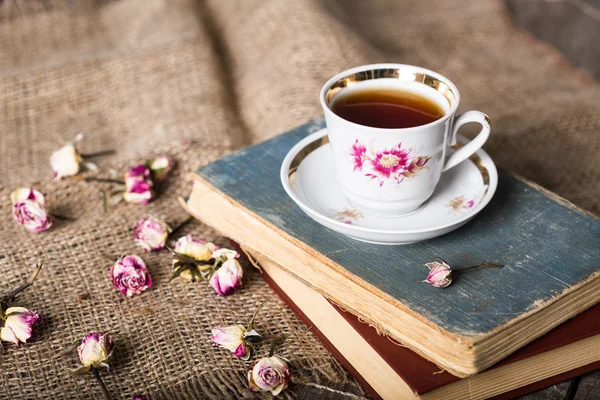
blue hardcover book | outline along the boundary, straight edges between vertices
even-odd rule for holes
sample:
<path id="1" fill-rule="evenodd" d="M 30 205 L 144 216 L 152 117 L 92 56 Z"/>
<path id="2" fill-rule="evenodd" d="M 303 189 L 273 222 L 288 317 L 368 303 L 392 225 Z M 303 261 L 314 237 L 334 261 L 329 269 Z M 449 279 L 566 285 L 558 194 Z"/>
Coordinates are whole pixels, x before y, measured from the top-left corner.
<path id="1" fill-rule="evenodd" d="M 300 127 L 265 142 L 241 150 L 199 169 L 187 205 L 191 213 L 224 234 L 275 262 L 296 278 L 324 295 L 333 302 L 372 324 L 382 333 L 398 341 L 452 374 L 463 377 L 482 371 L 531 341 L 600 301 L 600 220 L 553 194 L 504 170 L 500 170 L 497 193 L 487 207 L 470 222 L 452 233 L 420 243 L 401 246 L 381 246 L 359 242 L 329 230 L 307 217 L 286 194 L 280 182 L 279 171 L 283 158 L 296 143 L 324 125 L 320 120 Z M 504 264 L 502 269 L 480 268 L 458 275 L 452 285 L 444 289 L 438 289 L 421 282 L 427 274 L 423 264 L 433 261 L 432 255 L 441 257 L 454 267 L 458 268 L 477 264 L 484 260 Z"/>

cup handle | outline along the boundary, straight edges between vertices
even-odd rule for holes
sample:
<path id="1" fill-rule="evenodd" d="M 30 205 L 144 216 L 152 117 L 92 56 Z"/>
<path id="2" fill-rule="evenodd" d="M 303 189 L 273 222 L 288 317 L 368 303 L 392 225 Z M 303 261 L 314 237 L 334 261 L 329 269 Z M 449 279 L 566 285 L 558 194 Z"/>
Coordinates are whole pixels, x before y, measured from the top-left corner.
<path id="1" fill-rule="evenodd" d="M 482 128 L 478 135 L 472 140 L 456 151 L 448 157 L 443 168 L 443 172 L 448 170 L 468 158 L 483 146 L 483 145 L 487 140 L 491 131 L 491 121 L 487 115 L 479 111 L 468 111 L 455 117 L 454 123 L 452 129 L 452 133 L 449 142 L 453 146 L 456 142 L 456 136 L 460 127 L 466 123 L 475 122 L 479 123 L 482 127 Z"/>

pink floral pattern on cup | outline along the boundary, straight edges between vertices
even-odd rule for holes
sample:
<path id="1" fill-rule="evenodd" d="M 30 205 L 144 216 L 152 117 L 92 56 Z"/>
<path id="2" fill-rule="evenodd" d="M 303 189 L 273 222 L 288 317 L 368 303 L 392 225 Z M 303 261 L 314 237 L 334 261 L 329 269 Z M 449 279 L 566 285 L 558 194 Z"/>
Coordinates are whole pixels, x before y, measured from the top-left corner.
<path id="1" fill-rule="evenodd" d="M 420 170 L 427 168 L 426 164 L 432 158 L 428 156 L 415 156 L 411 155 L 412 149 L 402 148 L 402 142 L 390 149 L 384 149 L 377 151 L 373 151 L 371 157 L 367 153 L 367 147 L 356 139 L 352 145 L 349 153 L 352 158 L 355 172 L 363 172 L 365 176 L 378 181 L 380 187 L 389 180 L 395 181 L 398 185 L 406 178 L 412 178 L 416 176 Z"/>

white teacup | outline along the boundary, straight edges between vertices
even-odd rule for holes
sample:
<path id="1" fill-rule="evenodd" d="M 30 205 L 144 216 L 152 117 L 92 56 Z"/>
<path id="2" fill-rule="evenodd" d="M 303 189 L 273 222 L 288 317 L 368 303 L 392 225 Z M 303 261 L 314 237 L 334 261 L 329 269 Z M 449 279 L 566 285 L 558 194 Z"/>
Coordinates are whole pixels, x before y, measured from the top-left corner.
<path id="1" fill-rule="evenodd" d="M 388 217 L 398 216 L 418 209 L 433 193 L 442 173 L 468 158 L 484 145 L 489 136 L 491 127 L 489 117 L 480 111 L 469 111 L 455 116 L 460 100 L 460 95 L 455 85 L 441 74 L 420 67 L 398 64 L 374 64 L 349 69 L 331 78 L 322 88 L 320 96 L 339 179 L 346 197 L 357 209 L 373 215 Z M 379 128 L 356 124 L 340 117 L 332 111 L 331 106 L 338 96 L 348 96 L 349 91 L 379 89 L 396 89 L 417 94 L 437 104 L 444 112 L 444 116 L 424 125 L 397 129 Z M 449 147 L 455 145 L 457 131 L 463 124 L 476 121 L 483 127 L 474 139 L 447 157 Z"/>

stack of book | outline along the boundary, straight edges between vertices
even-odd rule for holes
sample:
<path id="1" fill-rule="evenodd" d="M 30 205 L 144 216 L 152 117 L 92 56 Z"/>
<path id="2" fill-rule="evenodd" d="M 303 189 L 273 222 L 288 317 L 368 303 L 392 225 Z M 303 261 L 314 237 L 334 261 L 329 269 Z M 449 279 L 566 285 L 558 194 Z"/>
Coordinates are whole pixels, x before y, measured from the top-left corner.
<path id="1" fill-rule="evenodd" d="M 600 306 L 594 307 L 600 300 L 600 221 L 564 200 L 505 171 L 499 171 L 499 186 L 493 200 L 473 221 L 453 233 L 421 243 L 402 246 L 380 246 L 359 242 L 328 230 L 310 219 L 286 195 L 279 180 L 279 168 L 284 157 L 292 146 L 310 133 L 316 124 L 311 123 L 265 142 L 242 150 L 201 168 L 195 176 L 194 187 L 186 205 L 190 213 L 242 245 L 261 268 L 265 279 L 295 313 L 299 315 L 333 353 L 375 398 L 412 398 L 440 399 L 510 397 L 543 387 L 600 367 Z M 428 273 L 423 264 L 434 261 L 433 256 L 442 257 L 454 267 L 474 265 L 484 260 L 504 264 L 502 269 L 479 268 L 459 275 L 451 286 L 441 290 L 421 282 Z"/>

